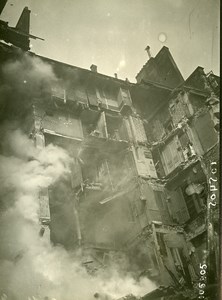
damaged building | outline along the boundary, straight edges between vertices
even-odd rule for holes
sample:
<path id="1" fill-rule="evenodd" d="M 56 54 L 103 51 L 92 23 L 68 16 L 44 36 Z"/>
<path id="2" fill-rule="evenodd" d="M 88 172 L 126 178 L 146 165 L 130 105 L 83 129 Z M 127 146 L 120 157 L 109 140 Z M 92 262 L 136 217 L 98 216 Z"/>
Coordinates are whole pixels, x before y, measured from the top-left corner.
<path id="1" fill-rule="evenodd" d="M 212 73 L 206 74 L 202 67 L 197 67 L 188 78 L 184 80 L 168 48 L 164 46 L 155 57 L 150 57 L 136 76 L 136 83 L 101 74 L 96 65 L 92 65 L 89 70 L 69 65 L 27 52 L 26 56 L 39 59 L 50 66 L 57 78 L 49 84 L 41 81 L 39 91 L 32 98 L 28 79 L 22 95 L 18 95 L 17 104 L 10 97 L 1 101 L 0 113 L 2 122 L 13 117 L 22 120 L 23 129 L 38 149 L 50 144 L 65 148 L 72 160 L 70 177 L 61 180 L 48 189 L 44 189 L 39 192 L 39 221 L 42 235 L 49 233 L 51 241 L 55 244 L 61 244 L 68 249 L 80 249 L 85 258 L 90 253 L 90 269 L 107 266 L 113 260 L 121 261 L 121 255 L 126 254 L 131 264 L 139 276 L 146 276 L 158 285 L 173 286 L 185 285 L 191 287 L 198 282 L 200 275 L 199 265 L 208 259 L 209 280 L 213 285 L 219 277 L 219 248 L 218 244 L 219 226 L 218 186 L 212 178 L 219 178 L 218 146 L 219 114 L 219 78 Z M 24 54 L 19 50 L 1 42 L 0 49 L 1 64 L 20 60 Z M 1 70 L 1 87 L 7 89 L 8 82 Z"/>

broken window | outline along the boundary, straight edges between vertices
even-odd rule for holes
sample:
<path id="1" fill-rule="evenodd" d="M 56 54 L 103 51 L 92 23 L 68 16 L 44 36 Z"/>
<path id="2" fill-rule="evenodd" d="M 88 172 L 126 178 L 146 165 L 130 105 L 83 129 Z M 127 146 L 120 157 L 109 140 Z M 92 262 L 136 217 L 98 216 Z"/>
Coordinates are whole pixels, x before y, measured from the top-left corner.
<path id="1" fill-rule="evenodd" d="M 56 99 L 62 100 L 65 104 L 66 102 L 66 90 L 60 85 L 54 85 L 52 88 L 52 97 Z"/>
<path id="2" fill-rule="evenodd" d="M 195 218 L 203 209 L 204 205 L 202 197 L 202 192 L 204 188 L 200 186 L 199 189 L 197 186 L 199 185 L 195 184 L 190 183 L 192 184 L 187 184 L 182 187 L 182 190 L 183 194 L 189 213 L 191 219 Z"/>
<path id="3" fill-rule="evenodd" d="M 117 109 L 119 106 L 117 100 L 117 96 L 116 98 L 115 92 L 108 88 L 104 89 L 105 88 L 96 88 L 96 93 L 98 101 L 100 102 L 102 106 L 105 106 L 103 107 L 113 110 L 111 109 L 117 110 Z"/>
<path id="4" fill-rule="evenodd" d="M 159 247 L 160 247 L 160 251 L 161 255 L 166 256 L 167 256 L 167 252 L 166 245 L 164 241 L 164 234 L 162 233 L 156 232 L 157 239 Z"/>

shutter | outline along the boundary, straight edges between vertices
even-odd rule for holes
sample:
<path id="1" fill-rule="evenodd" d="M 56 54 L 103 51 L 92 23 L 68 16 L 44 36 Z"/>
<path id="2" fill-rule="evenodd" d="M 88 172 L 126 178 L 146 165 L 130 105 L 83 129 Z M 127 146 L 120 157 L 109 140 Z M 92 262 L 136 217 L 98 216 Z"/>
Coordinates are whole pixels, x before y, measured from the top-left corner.
<path id="1" fill-rule="evenodd" d="M 164 148 L 161 154 L 162 158 L 164 162 L 164 169 L 166 173 L 167 174 L 168 174 L 174 170 L 183 160 L 183 158 L 181 150 L 178 150 L 178 137 L 174 137 L 174 139 L 169 142 Z"/>

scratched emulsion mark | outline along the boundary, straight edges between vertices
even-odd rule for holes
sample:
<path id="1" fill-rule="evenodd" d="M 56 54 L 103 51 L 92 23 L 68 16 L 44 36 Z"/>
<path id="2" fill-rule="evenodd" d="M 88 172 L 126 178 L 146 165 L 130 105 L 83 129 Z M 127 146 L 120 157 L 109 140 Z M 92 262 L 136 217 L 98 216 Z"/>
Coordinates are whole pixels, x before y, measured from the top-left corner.
<path id="1" fill-rule="evenodd" d="M 199 0 L 197 4 L 196 3 L 196 7 L 195 5 L 191 11 L 190 11 L 188 20 L 189 26 L 189 31 L 190 39 L 192 39 L 192 36 L 193 32 L 191 32 L 191 19 L 192 15 L 199 5 L 200 4 L 200 0 Z"/>

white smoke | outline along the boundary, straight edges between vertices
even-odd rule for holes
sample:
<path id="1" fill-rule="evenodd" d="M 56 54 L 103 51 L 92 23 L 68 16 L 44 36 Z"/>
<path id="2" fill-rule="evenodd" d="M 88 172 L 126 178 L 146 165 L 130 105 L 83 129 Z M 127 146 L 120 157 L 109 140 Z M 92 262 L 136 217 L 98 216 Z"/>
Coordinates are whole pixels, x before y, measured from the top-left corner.
<path id="1" fill-rule="evenodd" d="M 32 56 L 28 53 L 18 53 L 19 57 L 15 60 L 9 61 L 2 66 L 1 71 L 4 79 L 6 79 L 6 83 L 10 88 L 15 89 L 22 94 L 27 91 L 30 93 L 28 94 L 34 96 L 39 93 L 42 89 L 42 85 L 46 85 L 57 80 L 55 75 L 51 66 L 43 61 L 39 58 L 35 56 Z"/>
<path id="2" fill-rule="evenodd" d="M 90 276 L 82 266 L 80 258 L 77 254 L 68 253 L 61 247 L 51 246 L 50 241 L 39 236 L 38 212 L 39 208 L 38 197 L 38 193 L 39 189 L 47 187 L 53 184 L 63 176 L 69 175 L 69 165 L 70 159 L 67 153 L 63 149 L 50 145 L 41 150 L 35 148 L 31 140 L 28 140 L 27 137 L 18 130 L 10 132 L 10 137 L 7 138 L 7 149 L 11 154 L 10 156 L 0 155 L 0 176 L 1 196 L 5 205 L 5 208 L 1 215 L 0 228 L 0 235 L 1 241 L 0 252 L 1 256 L 0 265 L 0 272 L 1 292 L 6 294 L 13 299 L 24 300 L 31 296 L 42 299 L 46 296 L 63 300 L 69 300 L 73 299 L 86 300 L 92 299 L 95 292 L 101 292 L 109 295 L 115 299 L 130 293 L 137 295 L 146 293 L 155 286 L 148 279 L 144 279 L 138 283 L 130 276 L 121 277 L 118 272 L 112 269 L 100 272 L 95 276 Z M 21 146 L 26 144 L 26 148 Z"/>

